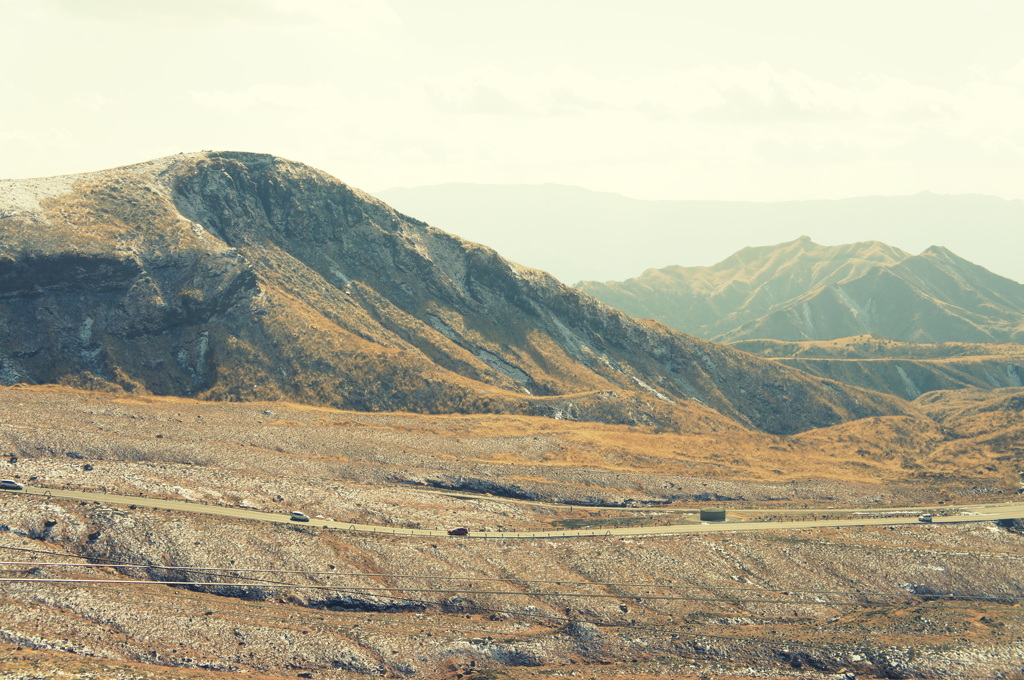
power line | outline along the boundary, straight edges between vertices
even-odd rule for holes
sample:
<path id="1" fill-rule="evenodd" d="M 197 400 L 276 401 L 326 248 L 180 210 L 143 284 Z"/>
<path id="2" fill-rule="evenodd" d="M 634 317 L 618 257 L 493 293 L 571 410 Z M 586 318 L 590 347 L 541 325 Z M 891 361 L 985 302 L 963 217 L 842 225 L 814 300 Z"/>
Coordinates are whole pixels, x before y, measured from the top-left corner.
<path id="1" fill-rule="evenodd" d="M 765 640 L 685 630 L 687 624 L 668 624 L 664 625 L 633 623 L 597 622 L 597 625 L 609 628 L 622 628 L 659 631 L 676 630 L 687 632 L 695 640 L 706 639 L 740 643 L 749 646 L 790 649 L 797 650 L 788 653 L 795 655 L 813 650 L 833 657 L 837 655 L 836 644 L 824 645 L 792 640 Z M 581 619 L 554 615 L 549 615 L 511 610 L 505 610 L 474 607 L 474 609 L 499 613 L 552 620 L 568 623 L 579 623 Z M 996 661 L 972 660 L 960 664 L 983 665 L 1004 668 L 1011 664 Z M 397 596 L 383 595 L 390 599 L 437 606 L 442 603 L 419 600 Z M 96 581 L 91 583 L 84 580 L 78 583 L 85 587 L 94 587 L 107 588 L 96 583 L 119 583 L 115 581 Z M 694 660 L 706 660 L 706 656 L 685 656 Z M 672 649 L 673 656 L 684 656 L 677 648 Z M 155 581 L 150 583 L 167 585 L 167 582 Z M 947 636 L 953 639 L 962 639 L 957 636 Z M 850 652 L 860 648 L 849 647 Z M 697 624 L 689 624 L 691 629 Z M 327 613 L 319 610 L 318 614 Z M 335 614 L 339 612 L 329 612 Z"/>
<path id="2" fill-rule="evenodd" d="M 550 592 L 533 592 L 498 590 L 445 590 L 432 588 L 380 587 L 345 585 L 341 586 L 286 583 L 282 582 L 263 582 L 267 585 L 275 585 L 291 589 L 308 590 L 325 590 L 349 593 L 375 593 L 394 592 L 475 595 L 541 596 L 592 599 L 614 599 L 652 601 L 727 602 L 734 603 L 840 606 L 876 606 L 892 604 L 888 602 L 864 601 L 835 601 L 811 602 L 795 600 L 730 597 L 692 597 L 673 595 L 648 595 L 613 593 Z M 251 581 L 247 583 L 228 583 L 216 581 L 172 581 L 148 580 L 80 579 L 36 578 L 8 578 L 0 578 L 0 582 L 35 583 L 97 583 L 127 585 L 156 585 L 202 587 L 239 587 L 256 584 Z M 1003 596 L 987 597 L 971 596 L 961 596 L 934 593 L 922 594 L 907 593 L 904 597 L 914 597 L 930 599 L 982 601 L 1006 603 L 1019 602 L 1022 598 Z M 893 599 L 897 595 L 888 595 Z"/>
<path id="3" fill-rule="evenodd" d="M 856 590 L 814 590 L 797 588 L 775 587 L 756 588 L 732 586 L 672 584 L 663 584 L 648 582 L 620 582 L 526 579 L 507 577 L 468 577 L 420 574 L 407 574 L 380 572 L 349 572 L 228 567 L 166 565 L 106 562 L 102 564 L 86 563 L 0 562 L 0 565 L 19 566 L 48 566 L 90 568 L 108 567 L 113 568 L 133 568 L 206 573 L 223 572 L 280 574 L 337 577 L 415 579 L 442 581 L 493 582 L 532 584 L 547 584 L 582 587 L 626 587 L 671 590 L 699 590 L 816 595 L 841 595 L 867 597 L 891 597 L 901 596 L 931 598 L 946 598 L 959 600 L 1000 601 L 1020 597 L 1009 594 L 994 595 L 990 594 L 976 595 L 945 593 L 898 593 Z M 61 553 L 0 546 L 0 549 L 20 550 L 65 556 Z M 292 585 L 288 583 L 238 576 L 256 582 Z M 390 590 L 414 591 L 412 589 L 396 586 Z M 521 593 L 528 594 L 553 595 L 558 593 Z M 620 595 L 625 598 L 635 598 L 644 596 Z M 485 593 L 490 591 L 464 591 Z M 430 592 L 455 592 L 433 590 Z M 344 586 L 348 588 L 357 588 L 357 586 Z"/>
<path id="4" fill-rule="evenodd" d="M 791 640 L 761 640 L 742 637 L 713 634 L 702 631 L 686 631 L 685 624 L 652 624 L 598 621 L 596 625 L 612 628 L 622 628 L 663 631 L 668 630 L 677 630 L 687 632 L 695 639 L 707 639 L 736 642 L 741 644 L 772 648 L 788 648 L 797 650 L 794 654 L 807 650 L 813 650 L 833 656 L 837 653 L 835 644 L 828 646 Z M 584 622 L 579 618 L 514 610 L 490 608 L 473 605 L 474 611 L 498 613 L 521 617 L 561 622 L 566 624 Z M 380 594 L 375 596 L 419 605 L 443 608 L 443 603 L 393 595 Z M 119 582 L 106 580 L 61 580 L 66 583 L 78 581 L 77 586 L 108 589 L 104 584 Z M 1004 668 L 1008 664 L 991 661 L 972 661 L 970 665 L 984 665 Z M 275 605 L 259 605 L 255 603 L 243 603 L 231 602 L 232 605 L 256 606 L 272 608 Z M 330 610 L 317 610 L 318 615 L 329 613 L 335 615 L 341 613 Z M 170 582 L 161 581 L 141 582 L 169 586 Z M 805 604 L 785 600 L 784 604 Z M 328 586 L 315 586 L 321 589 L 332 589 Z M 673 655 L 679 655 L 679 650 L 673 648 Z M 209 585 L 243 585 L 215 583 Z M 694 656 L 694 660 L 706 658 Z M 362 616 L 368 612 L 359 612 Z"/>

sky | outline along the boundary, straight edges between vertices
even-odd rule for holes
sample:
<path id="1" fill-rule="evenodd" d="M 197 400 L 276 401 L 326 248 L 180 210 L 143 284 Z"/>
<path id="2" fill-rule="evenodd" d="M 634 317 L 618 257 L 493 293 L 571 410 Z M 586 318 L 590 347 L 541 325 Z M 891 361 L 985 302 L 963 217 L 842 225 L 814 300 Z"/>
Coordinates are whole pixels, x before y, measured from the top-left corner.
<path id="1" fill-rule="evenodd" d="M 267 152 L 312 165 L 367 191 L 458 182 L 572 185 L 644 199 L 776 201 L 919 193 L 977 193 L 1024 200 L 1024 4 L 1018 0 L 699 0 L 21 0 L 0 0 L 0 178 L 16 178 L 85 172 L 201 149 Z"/>

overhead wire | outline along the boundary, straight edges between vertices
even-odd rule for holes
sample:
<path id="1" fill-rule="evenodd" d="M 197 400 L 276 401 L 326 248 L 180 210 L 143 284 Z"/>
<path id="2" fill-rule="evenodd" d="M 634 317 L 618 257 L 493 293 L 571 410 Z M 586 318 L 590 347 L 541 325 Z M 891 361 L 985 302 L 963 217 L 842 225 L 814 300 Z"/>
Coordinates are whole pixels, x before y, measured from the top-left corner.
<path id="1" fill-rule="evenodd" d="M 573 582 L 562 580 L 506 579 L 475 577 L 452 577 L 378 573 L 345 573 L 290 570 L 241 569 L 233 568 L 165 566 L 161 565 L 128 565 L 111 563 L 107 564 L 88 564 L 92 567 L 108 566 L 112 568 L 151 568 L 187 571 L 229 571 L 253 573 L 278 573 L 359 577 L 407 578 L 471 581 L 513 581 L 521 583 L 543 583 L 565 585 L 605 586 L 723 590 L 817 594 L 843 594 L 872 595 L 876 594 L 856 591 L 819 591 L 788 589 L 764 589 L 723 586 L 687 586 L 622 582 Z M 347 590 L 400 590 L 406 592 L 429 592 L 448 593 L 455 592 L 471 594 L 475 592 L 526 595 L 585 597 L 587 594 L 540 593 L 493 591 L 459 591 L 394 588 L 371 589 L 348 586 L 340 588 L 343 592 Z M 257 579 L 238 575 L 235 579 L 247 579 L 251 584 L 264 583 L 299 588 L 340 589 L 334 586 L 309 586 Z M 670 597 L 636 596 L 609 594 L 591 594 L 595 597 L 618 597 L 624 599 L 672 599 L 691 600 L 694 598 Z M 420 603 L 431 606 L 440 606 L 440 603 L 388 595 L 378 595 L 389 599 Z M 752 641 L 746 638 L 708 635 L 699 635 L 704 637 L 768 644 L 768 641 Z M 243 584 L 226 584 L 218 582 L 177 582 L 186 585 L 238 586 Z M 652 628 L 650 624 L 624 624 L 604 623 L 609 626 L 639 628 Z M 904 597 L 922 597 L 936 600 L 937 594 L 898 593 Z M 538 617 L 536 614 L 510 610 L 490 610 L 514 615 Z M 706 598 L 698 601 L 713 601 L 744 602 L 740 598 Z M 1006 596 L 973 596 L 979 599 L 990 601 L 1004 601 Z M 569 622 L 578 621 L 572 618 L 540 615 L 539 617 Z M 89 580 L 53 580 L 50 582 L 77 582 L 89 588 Z M 160 581 L 141 581 L 137 583 L 148 583 L 175 586 L 176 582 Z M 785 604 L 816 604 L 829 605 L 842 603 L 799 603 L 779 600 Z M 92 583 L 123 583 L 118 581 L 98 580 Z M 959 596 L 955 599 L 970 599 L 970 596 Z M 1016 556 L 1006 554 L 1007 558 L 1020 559 Z M 914 548 L 891 548 L 910 551 Z M 770 602 L 763 600 L 748 600 L 754 602 Z M 85 566 L 84 565 L 63 565 L 59 566 Z M 245 603 L 250 607 L 256 603 Z M 935 552 L 922 549 L 921 552 Z"/>
<path id="2" fill-rule="evenodd" d="M 412 579 L 441 581 L 492 582 L 520 584 L 548 584 L 575 587 L 623 587 L 670 590 L 698 590 L 815 595 L 842 595 L 854 597 L 914 597 L 930 599 L 940 598 L 957 600 L 1002 601 L 1021 598 L 1024 594 L 988 594 L 974 595 L 949 592 L 898 593 L 860 590 L 815 590 L 802 588 L 774 587 L 753 588 L 749 587 L 690 584 L 671 584 L 648 582 L 590 581 L 576 581 L 568 579 L 522 579 L 511 577 L 476 577 L 378 572 L 348 572 L 234 567 L 167 565 L 111 562 L 97 563 L 51 563 L 0 561 L 0 565 L 17 566 L 51 566 L 89 568 L 109 567 L 127 569 L 131 568 L 206 573 L 212 575 L 222 572 L 236 572 L 242 574 L 256 573 L 338 577 Z M 399 590 L 409 592 L 428 592 L 505 593 L 505 591 L 485 591 L 424 589 L 419 590 L 396 586 L 381 588 L 357 586 L 336 586 L 354 590 Z M 629 599 L 672 599 L 665 597 L 621 594 L 601 595 L 601 597 L 621 597 Z M 245 578 L 254 582 L 284 585 L 297 585 L 286 582 L 251 578 L 246 576 L 236 576 L 237 580 Z M 568 595 L 564 593 L 523 592 L 516 594 L 535 595 Z M 741 598 L 720 598 L 724 600 L 742 601 Z M 29 550 L 1 546 L 0 549 Z M 51 552 L 47 554 L 65 555 L 60 553 Z"/>
<path id="3" fill-rule="evenodd" d="M 780 647 L 793 657 L 811 650 L 834 657 L 838 654 L 836 644 L 824 645 L 794 640 L 766 640 L 710 633 L 704 630 L 689 633 L 695 641 L 703 639 L 735 642 L 750 646 L 766 647 L 775 650 Z M 659 631 L 674 630 L 686 632 L 686 626 L 692 628 L 698 625 L 692 623 L 652 624 L 640 623 L 632 622 L 598 622 L 594 625 L 610 628 L 622 628 Z M 484 609 L 483 610 L 521 616 L 560 621 L 567 624 L 585 622 L 579 619 L 565 616 L 549 615 L 511 610 Z M 996 661 L 972 660 L 964 663 L 1006 668 L 1008 664 Z M 697 660 L 707 660 L 707 656 L 688 656 L 680 653 L 676 645 L 672 647 L 672 657 L 682 657 Z M 436 603 L 397 596 L 382 596 L 391 599 L 438 605 Z M 82 582 L 83 587 L 104 587 Z M 156 581 L 155 584 L 166 584 L 166 582 Z M 957 636 L 949 636 L 953 639 L 961 639 Z M 362 616 L 368 612 L 357 612 Z M 848 651 L 859 649 L 855 646 Z M 316 614 L 324 614 L 321 609 Z"/>
<path id="4" fill-rule="evenodd" d="M 704 631 L 685 631 L 687 626 L 693 628 L 696 624 L 673 623 L 669 624 L 656 624 L 633 622 L 598 621 L 593 623 L 602 627 L 666 631 L 671 630 L 687 632 L 695 639 L 706 639 L 736 642 L 746 645 L 774 648 L 781 646 L 787 649 L 797 649 L 796 654 L 803 650 L 816 650 L 822 653 L 834 655 L 836 651 L 835 645 L 827 646 L 792 640 L 760 640 L 744 637 L 715 634 Z M 584 622 L 578 617 L 563 616 L 518 610 L 499 609 L 479 606 L 475 604 L 471 608 L 476 612 L 490 612 L 525 618 L 531 618 L 566 624 Z M 443 607 L 444 603 L 394 595 L 379 594 L 374 596 L 429 607 Z M 97 587 L 108 589 L 107 583 L 118 583 L 110 580 L 79 580 L 82 587 Z M 1006 664 L 998 662 L 971 661 L 972 664 L 990 665 L 994 667 L 1005 668 Z M 343 613 L 330 610 L 316 610 L 317 616 L 327 613 L 338 614 Z M 258 603 L 235 603 L 231 604 L 244 604 L 248 606 L 258 606 L 273 607 L 276 605 L 258 605 Z M 352 611 L 344 614 L 367 615 L 366 611 Z M 76 556 L 48 551 L 34 551 L 72 557 Z M 164 581 L 150 581 L 155 585 L 170 585 L 171 583 Z M 801 604 L 809 604 L 789 601 L 782 601 L 786 605 Z M 245 585 L 213 582 L 209 585 Z M 315 588 L 339 590 L 330 586 L 318 586 Z M 674 647 L 672 651 L 673 655 L 679 655 L 679 651 Z M 720 601 L 734 602 L 734 599 L 724 598 Z M 706 656 L 694 656 L 693 659 L 706 659 Z M 520 595 L 528 595 L 531 593 L 512 593 Z M 645 597 L 640 597 L 634 599 L 652 599 Z M 66 579 L 57 582 L 72 582 Z M 535 593 L 542 596 L 547 593 Z"/>
<path id="5" fill-rule="evenodd" d="M 838 606 L 884 606 L 892 603 L 868 600 L 860 601 L 815 601 L 735 597 L 731 596 L 709 597 L 695 597 L 689 596 L 611 593 L 548 592 L 497 590 L 482 590 L 423 588 L 334 585 L 300 584 L 272 581 L 248 581 L 244 583 L 227 583 L 220 581 L 123 580 L 111 579 L 23 578 L 5 577 L 0 579 L 0 583 L 96 583 L 130 585 L 154 585 L 204 587 L 240 587 L 262 584 L 300 590 L 324 590 L 348 593 L 390 593 L 396 591 L 410 593 L 429 593 L 449 595 L 499 595 L 541 597 L 558 597 L 592 599 L 611 599 L 655 601 L 725 602 L 736 603 Z M 902 598 L 910 597 L 931 600 L 974 601 L 1008 603 L 1021 601 L 1021 597 L 1001 596 L 963 596 L 935 593 L 916 594 L 910 592 L 897 594 Z M 893 599 L 898 595 L 888 595 Z M 783 591 L 788 594 L 795 591 Z"/>

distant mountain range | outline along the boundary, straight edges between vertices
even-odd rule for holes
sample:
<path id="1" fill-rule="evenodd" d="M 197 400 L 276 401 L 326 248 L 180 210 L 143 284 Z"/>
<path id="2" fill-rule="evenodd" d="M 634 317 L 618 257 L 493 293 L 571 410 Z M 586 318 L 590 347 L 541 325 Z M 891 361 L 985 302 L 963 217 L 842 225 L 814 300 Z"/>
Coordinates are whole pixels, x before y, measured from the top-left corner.
<path id="1" fill-rule="evenodd" d="M 456 413 L 511 413 L 703 431 L 750 426 L 774 433 L 790 433 L 868 416 L 905 413 L 907 407 L 896 399 L 825 380 L 616 311 L 544 273 L 508 262 L 492 250 L 399 214 L 381 202 L 311 167 L 262 154 L 204 151 L 107 171 L 50 179 L 0 181 L 0 383 L 61 383 L 80 387 L 229 400 L 281 400 L 351 409 Z"/>
<path id="2" fill-rule="evenodd" d="M 721 342 L 761 338 L 792 341 L 819 340 L 874 334 L 895 340 L 918 343 L 955 342 L 1003 342 L 1024 340 L 1024 285 L 994 274 L 941 247 L 931 247 L 916 256 L 876 241 L 829 247 L 802 238 L 775 246 L 745 248 L 712 267 L 671 267 L 647 271 L 639 277 L 621 282 L 579 282 L 578 288 L 635 317 L 657 319 L 678 330 Z"/>
<path id="3" fill-rule="evenodd" d="M 745 246 L 784 242 L 806 235 L 816 242 L 831 245 L 876 239 L 915 254 L 934 244 L 942 246 L 996 273 L 1024 283 L 1024 202 L 980 195 L 941 195 L 926 193 L 904 196 L 773 202 L 640 200 L 568 186 L 449 184 L 432 186 L 390 189 L 374 193 L 397 209 L 469 239 L 490 245 L 511 260 L 550 272 L 564 282 L 625 280 L 653 267 L 711 265 Z"/>

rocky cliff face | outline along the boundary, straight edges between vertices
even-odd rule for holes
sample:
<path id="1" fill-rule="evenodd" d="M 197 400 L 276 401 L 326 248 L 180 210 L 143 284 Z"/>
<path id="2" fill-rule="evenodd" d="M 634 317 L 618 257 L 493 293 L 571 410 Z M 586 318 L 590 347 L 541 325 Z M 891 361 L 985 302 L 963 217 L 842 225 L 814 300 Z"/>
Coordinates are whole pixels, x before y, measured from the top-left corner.
<path id="1" fill-rule="evenodd" d="M 901 402 L 832 383 L 620 313 L 544 274 L 509 262 L 490 249 L 455 237 L 411 218 L 315 169 L 263 154 L 205 153 L 182 155 L 115 170 L 73 177 L 0 182 L 0 381 L 69 384 L 218 399 L 281 399 L 353 409 L 434 412 L 508 412 L 700 430 L 744 425 L 782 434 L 865 416 L 901 412 Z"/>
<path id="2" fill-rule="evenodd" d="M 642 276 L 623 282 L 581 282 L 577 287 L 634 316 L 656 318 L 679 330 L 718 341 L 732 341 L 765 338 L 791 341 L 824 340 L 875 333 L 892 339 L 911 342 L 1003 342 L 1024 339 L 1024 286 L 964 260 L 943 247 L 933 247 L 916 256 L 878 242 L 859 243 L 830 247 L 817 245 L 806 238 L 776 246 L 747 248 L 712 267 L 673 267 L 645 272 Z"/>

